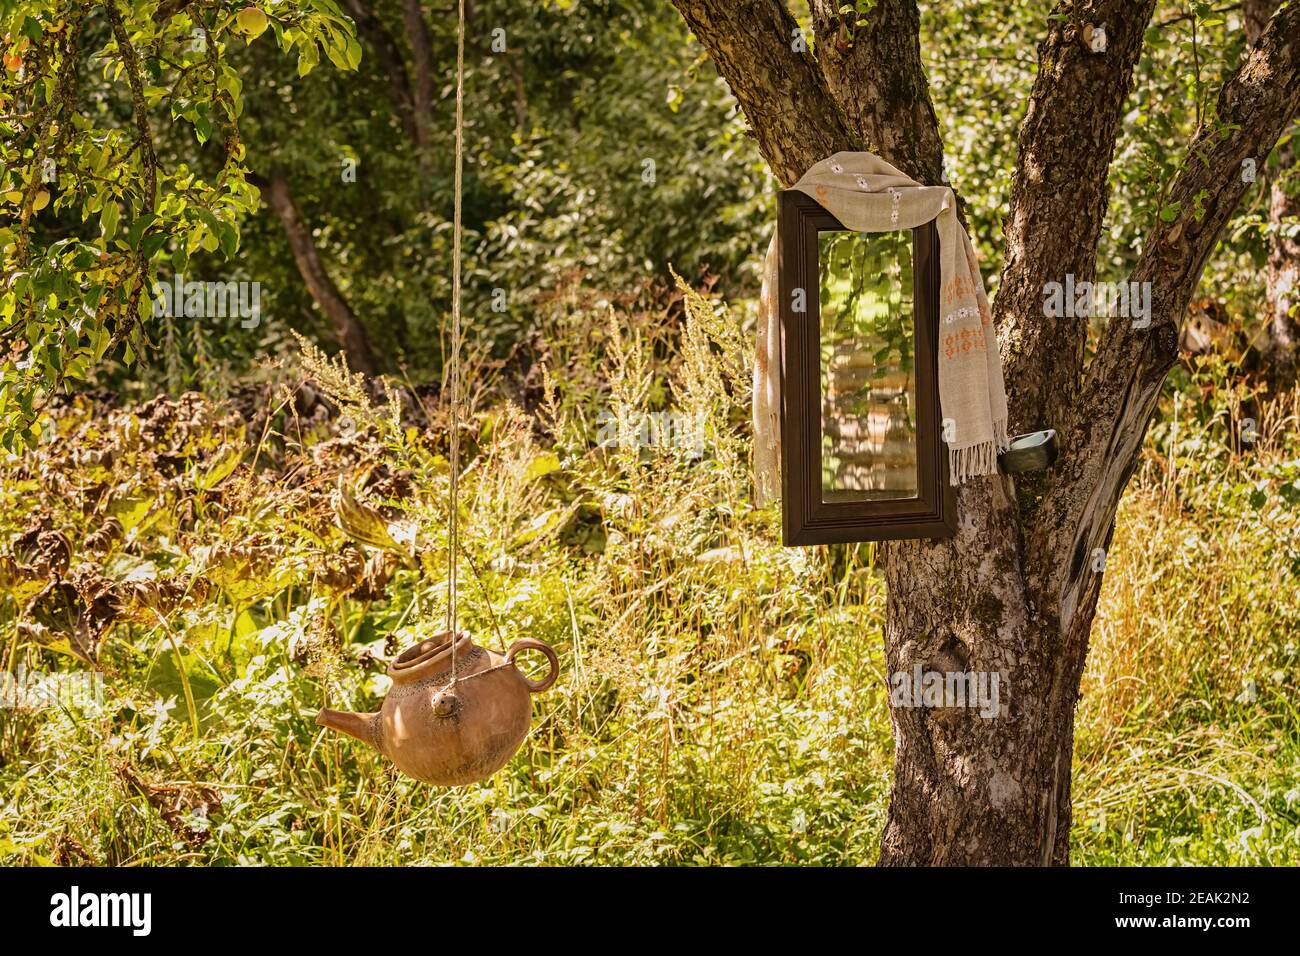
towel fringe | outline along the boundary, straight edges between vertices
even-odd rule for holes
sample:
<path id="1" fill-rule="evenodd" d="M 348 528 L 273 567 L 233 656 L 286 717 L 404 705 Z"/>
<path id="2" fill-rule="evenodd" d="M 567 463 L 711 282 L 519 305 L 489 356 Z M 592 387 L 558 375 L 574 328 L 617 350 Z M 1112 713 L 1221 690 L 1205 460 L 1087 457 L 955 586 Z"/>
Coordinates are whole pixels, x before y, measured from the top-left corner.
<path id="1" fill-rule="evenodd" d="M 962 448 L 949 448 L 949 459 L 950 485 L 960 485 L 972 477 L 996 474 L 997 470 L 998 443 L 994 438 L 990 440 Z"/>

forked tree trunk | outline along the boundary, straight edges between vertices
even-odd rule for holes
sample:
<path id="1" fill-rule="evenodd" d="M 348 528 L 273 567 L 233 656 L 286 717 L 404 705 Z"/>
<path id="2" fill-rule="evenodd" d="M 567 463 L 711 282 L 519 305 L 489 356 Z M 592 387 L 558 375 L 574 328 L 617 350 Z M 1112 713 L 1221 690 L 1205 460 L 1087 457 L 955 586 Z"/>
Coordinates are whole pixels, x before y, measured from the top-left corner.
<path id="1" fill-rule="evenodd" d="M 1108 201 L 1106 178 L 1125 101 L 1155 0 L 1063 0 L 1044 29 L 1037 76 L 1021 134 L 1006 224 L 1006 261 L 994 310 L 1009 392 L 1012 430 L 1053 426 L 1060 434 L 1062 456 L 1050 472 L 1021 478 L 987 477 L 970 481 L 958 491 L 958 531 L 951 540 L 888 542 L 882 550 L 889 596 L 885 634 L 888 671 L 996 672 L 1002 711 L 991 720 L 968 708 L 890 707 L 896 750 L 890 811 L 879 858 L 884 865 L 1047 865 L 1068 863 L 1074 712 L 1119 497 L 1132 472 L 1165 374 L 1176 358 L 1177 326 L 1217 237 L 1244 193 L 1241 160 L 1268 153 L 1300 101 L 1300 4 L 1280 11 L 1218 96 L 1219 125 L 1200 129 L 1167 198 L 1183 211 L 1170 222 L 1154 221 L 1131 280 L 1152 283 L 1152 316 L 1145 328 L 1112 319 L 1091 363 L 1084 365 L 1087 321 L 1044 318 L 1043 284 L 1094 276 L 1096 248 Z M 864 24 L 829 0 L 810 3 L 821 37 L 817 57 L 790 44 L 797 26 L 780 0 L 672 0 L 737 96 L 764 156 L 785 186 L 833 151 L 866 146 L 922 182 L 936 183 L 942 148 L 914 35 L 919 22 L 915 0 L 877 0 Z M 1106 49 L 1093 50 L 1087 27 L 1105 25 Z"/>

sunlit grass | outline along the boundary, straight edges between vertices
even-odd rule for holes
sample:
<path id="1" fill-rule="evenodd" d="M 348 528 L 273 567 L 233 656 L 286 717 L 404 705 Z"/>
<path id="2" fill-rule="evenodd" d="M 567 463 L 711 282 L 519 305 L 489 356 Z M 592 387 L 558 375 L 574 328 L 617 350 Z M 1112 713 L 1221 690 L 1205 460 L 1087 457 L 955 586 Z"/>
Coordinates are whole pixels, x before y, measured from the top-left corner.
<path id="1" fill-rule="evenodd" d="M 58 440 L 27 459 L 6 462 L 0 520 L 7 543 L 0 648 L 6 667 L 85 669 L 51 599 L 32 603 L 41 548 L 18 548 L 18 536 L 46 518 L 72 552 L 64 577 L 120 603 L 97 651 L 107 690 L 99 707 L 0 712 L 0 858 L 7 862 L 145 864 L 640 863 L 873 863 L 885 820 L 892 750 L 884 693 L 883 588 L 870 548 L 781 549 L 775 515 L 748 506 L 747 445 L 748 338 L 735 317 L 699 299 L 670 335 L 663 315 L 617 314 L 574 293 L 543 314 L 548 370 L 528 412 L 481 390 L 466 439 L 475 460 L 462 485 L 467 547 L 460 574 L 465 622 L 483 644 L 539 636 L 561 650 L 563 678 L 537 701 L 533 733 L 518 757 L 487 784 L 439 792 L 396 775 L 376 753 L 313 725 L 319 705 L 372 709 L 384 693 L 383 662 L 445 613 L 447 475 L 444 410 L 377 408 L 317 355 L 306 369 L 338 406 L 299 410 L 290 385 L 231 415 L 195 397 L 146 409 L 111 411 L 82 401 L 57 416 Z M 1225 450 L 1222 407 L 1209 399 L 1163 411 L 1115 530 L 1077 725 L 1074 856 L 1078 863 L 1300 863 L 1296 644 L 1299 570 L 1294 399 L 1261 419 L 1262 440 L 1245 454 Z M 631 422 L 636 411 L 672 407 L 707 421 L 705 457 L 688 448 L 592 447 L 601 410 Z M 334 497 L 342 473 L 402 542 L 390 550 L 358 546 L 339 528 Z M 238 466 L 223 477 L 230 447 L 242 448 Z"/>

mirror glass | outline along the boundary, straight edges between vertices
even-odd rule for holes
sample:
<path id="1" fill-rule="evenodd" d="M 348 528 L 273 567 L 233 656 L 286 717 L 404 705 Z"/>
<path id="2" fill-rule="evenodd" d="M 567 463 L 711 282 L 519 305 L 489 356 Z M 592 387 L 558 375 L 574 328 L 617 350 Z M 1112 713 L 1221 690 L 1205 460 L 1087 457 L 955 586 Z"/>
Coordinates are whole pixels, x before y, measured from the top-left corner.
<path id="1" fill-rule="evenodd" d="M 819 232 L 821 439 L 822 500 L 827 503 L 915 498 L 918 494 L 915 378 L 914 373 L 914 304 L 912 234 L 910 230 L 881 233 Z"/>

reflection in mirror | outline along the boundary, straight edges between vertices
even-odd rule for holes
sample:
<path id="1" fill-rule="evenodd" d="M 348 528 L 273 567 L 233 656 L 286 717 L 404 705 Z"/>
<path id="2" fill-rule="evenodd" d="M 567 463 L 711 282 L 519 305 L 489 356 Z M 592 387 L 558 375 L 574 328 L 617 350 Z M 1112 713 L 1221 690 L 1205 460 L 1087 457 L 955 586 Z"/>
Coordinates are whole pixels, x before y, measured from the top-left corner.
<path id="1" fill-rule="evenodd" d="M 820 286 L 822 449 L 822 500 L 828 503 L 913 498 L 918 496 L 916 408 L 913 344 L 914 327 L 912 234 L 910 230 L 883 233 L 823 232 L 818 233 Z"/>

